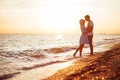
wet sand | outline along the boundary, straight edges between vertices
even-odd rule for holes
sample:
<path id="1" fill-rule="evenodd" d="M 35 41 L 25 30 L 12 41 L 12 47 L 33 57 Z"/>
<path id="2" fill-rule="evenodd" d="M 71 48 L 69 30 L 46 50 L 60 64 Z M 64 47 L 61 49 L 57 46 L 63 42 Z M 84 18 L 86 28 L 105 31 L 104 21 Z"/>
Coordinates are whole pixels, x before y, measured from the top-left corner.
<path id="1" fill-rule="evenodd" d="M 43 67 L 41 67 L 30 69 L 27 70 L 27 69 L 21 72 L 20 74 L 16 75 L 15 76 L 8 79 L 6 80 L 41 80 L 47 77 L 52 75 L 59 70 L 67 67 L 71 65 L 73 63 L 71 62 L 66 62 L 62 63 L 58 63 L 50 65 Z"/>
<path id="2" fill-rule="evenodd" d="M 118 44 L 113 45 L 110 50 L 105 50 L 107 51 L 100 52 L 91 56 L 88 56 L 84 58 L 80 59 L 75 62 L 74 63 L 73 65 L 64 69 L 62 69 L 58 71 L 53 75 L 45 79 L 46 80 L 120 80 L 120 43 L 116 43 Z"/>

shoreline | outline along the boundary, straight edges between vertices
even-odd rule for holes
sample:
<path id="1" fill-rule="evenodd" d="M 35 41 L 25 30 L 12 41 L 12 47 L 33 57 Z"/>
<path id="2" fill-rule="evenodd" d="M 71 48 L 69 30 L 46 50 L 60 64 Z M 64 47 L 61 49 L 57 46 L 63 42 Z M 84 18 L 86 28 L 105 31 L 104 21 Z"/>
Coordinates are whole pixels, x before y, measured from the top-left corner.
<path id="1" fill-rule="evenodd" d="M 28 70 L 22 71 L 21 74 L 16 75 L 13 77 L 6 79 L 9 80 L 41 80 L 56 73 L 58 70 L 65 68 L 72 65 L 73 61 L 69 61 L 69 62 L 58 63 L 50 65 L 43 67 L 36 68 Z"/>
<path id="2" fill-rule="evenodd" d="M 76 71 L 81 69 L 88 65 L 93 61 L 95 60 L 103 54 L 106 54 L 103 52 L 108 51 L 109 51 L 110 47 L 113 46 L 112 49 L 114 49 L 118 48 L 118 45 L 120 48 L 120 42 L 119 45 L 117 41 L 117 43 L 115 42 L 107 45 L 103 45 L 101 49 L 100 50 L 98 49 L 99 52 L 96 51 L 94 55 L 93 56 L 89 56 L 88 53 L 86 54 L 81 58 L 70 58 L 71 59 L 64 62 L 56 63 L 55 64 L 49 63 L 51 65 L 44 66 L 45 65 L 47 64 L 40 65 L 42 64 L 39 65 L 39 64 L 33 66 L 27 67 L 23 67 L 22 69 L 24 70 L 19 70 L 19 72 L 9 73 L 11 74 L 1 76 L 0 79 L 14 80 L 18 79 L 16 80 L 25 80 L 23 79 L 32 80 L 51 80 L 55 79 L 60 80 L 58 79 L 64 80 L 64 78 L 69 76 L 71 73 L 71 75 L 75 73 L 76 73 Z M 116 47 L 112 45 L 116 44 Z M 67 52 L 69 53 L 73 52 L 72 50 L 71 52 Z M 58 77 L 56 78 L 53 77 Z M 72 57 L 72 55 L 70 56 Z M 44 67 L 42 67 L 43 65 Z M 66 74 L 67 72 L 67 76 Z"/>
<path id="3" fill-rule="evenodd" d="M 72 66 L 62 69 L 58 71 L 53 75 L 48 77 L 49 78 L 43 79 L 46 80 L 54 80 L 52 79 L 57 80 L 92 80 L 90 79 L 95 80 L 119 80 L 120 78 L 120 63 L 119 65 L 120 61 L 120 43 L 116 43 L 110 47 L 112 48 L 110 49 L 102 52 L 97 52 L 97 54 L 95 54 L 92 56 L 87 56 L 84 58 L 78 60 L 74 62 L 74 64 Z"/>

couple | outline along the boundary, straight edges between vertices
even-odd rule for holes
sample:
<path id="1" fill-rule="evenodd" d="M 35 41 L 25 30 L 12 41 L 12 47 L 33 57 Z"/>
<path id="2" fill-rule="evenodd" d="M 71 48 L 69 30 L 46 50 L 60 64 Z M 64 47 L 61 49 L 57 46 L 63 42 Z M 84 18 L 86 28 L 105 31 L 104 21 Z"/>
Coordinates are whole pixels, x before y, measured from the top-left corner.
<path id="1" fill-rule="evenodd" d="M 85 44 L 89 44 L 90 48 L 90 55 L 93 55 L 93 47 L 92 43 L 93 35 L 93 23 L 90 19 L 90 17 L 91 16 L 87 15 L 86 14 L 85 19 L 86 20 L 82 19 L 79 21 L 80 25 L 80 27 L 82 35 L 81 34 L 80 39 L 79 43 L 80 43 L 78 48 L 76 50 L 74 54 L 73 55 L 75 58 L 77 51 L 78 53 L 78 49 L 80 53 L 80 57 L 82 57 L 82 52 L 84 45 Z M 87 27 L 85 27 L 85 20 L 88 22 Z"/>

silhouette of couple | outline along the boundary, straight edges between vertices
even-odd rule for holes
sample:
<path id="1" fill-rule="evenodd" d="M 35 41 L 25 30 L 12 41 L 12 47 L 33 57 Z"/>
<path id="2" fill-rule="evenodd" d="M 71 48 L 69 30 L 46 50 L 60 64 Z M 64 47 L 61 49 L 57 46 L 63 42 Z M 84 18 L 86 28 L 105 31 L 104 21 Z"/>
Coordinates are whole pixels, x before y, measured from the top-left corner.
<path id="1" fill-rule="evenodd" d="M 86 20 L 82 19 L 81 18 L 79 22 L 82 35 L 80 37 L 79 43 L 79 47 L 78 47 L 73 55 L 75 58 L 76 56 L 76 54 L 79 50 L 80 56 L 81 58 L 82 56 L 82 52 L 84 45 L 85 44 L 89 44 L 90 50 L 90 55 L 93 55 L 93 46 L 92 42 L 93 38 L 93 29 L 94 25 L 92 21 L 93 20 L 91 20 L 89 15 L 87 15 L 86 14 L 85 19 Z M 85 20 L 87 21 L 88 23 L 87 22 L 87 27 L 85 27 Z"/>

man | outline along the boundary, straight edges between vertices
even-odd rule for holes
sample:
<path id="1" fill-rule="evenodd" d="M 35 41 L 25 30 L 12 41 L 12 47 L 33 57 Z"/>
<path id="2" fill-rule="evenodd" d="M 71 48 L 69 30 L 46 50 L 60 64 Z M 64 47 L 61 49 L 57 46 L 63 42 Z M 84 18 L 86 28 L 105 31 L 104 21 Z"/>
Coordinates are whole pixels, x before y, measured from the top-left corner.
<path id="1" fill-rule="evenodd" d="M 92 45 L 93 39 L 93 29 L 94 25 L 92 21 L 91 19 L 90 21 L 90 17 L 91 16 L 87 15 L 86 14 L 85 19 L 88 23 L 87 25 L 86 32 L 82 33 L 85 34 L 87 34 L 89 42 L 90 50 L 91 51 L 90 55 L 93 55 L 93 43 Z"/>

